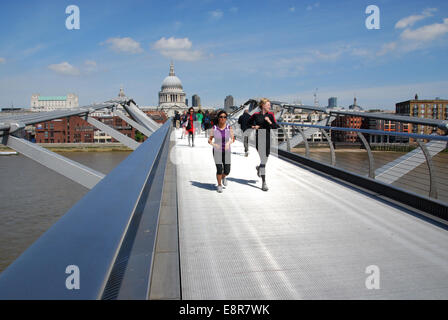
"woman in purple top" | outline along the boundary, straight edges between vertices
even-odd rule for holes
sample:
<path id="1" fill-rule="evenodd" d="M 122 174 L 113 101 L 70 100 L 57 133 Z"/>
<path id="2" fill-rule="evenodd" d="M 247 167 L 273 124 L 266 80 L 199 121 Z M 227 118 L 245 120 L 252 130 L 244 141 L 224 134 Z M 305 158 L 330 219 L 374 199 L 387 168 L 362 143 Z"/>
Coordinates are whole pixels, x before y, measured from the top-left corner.
<path id="1" fill-rule="evenodd" d="M 217 118 L 217 122 L 210 131 L 210 135 L 208 141 L 209 144 L 213 145 L 213 154 L 217 170 L 216 176 L 218 184 L 217 190 L 220 194 L 223 190 L 223 185 L 227 187 L 227 182 L 226 178 L 230 172 L 231 154 L 230 145 L 235 141 L 235 137 L 232 129 L 226 122 L 228 114 L 223 110 L 218 112 Z"/>

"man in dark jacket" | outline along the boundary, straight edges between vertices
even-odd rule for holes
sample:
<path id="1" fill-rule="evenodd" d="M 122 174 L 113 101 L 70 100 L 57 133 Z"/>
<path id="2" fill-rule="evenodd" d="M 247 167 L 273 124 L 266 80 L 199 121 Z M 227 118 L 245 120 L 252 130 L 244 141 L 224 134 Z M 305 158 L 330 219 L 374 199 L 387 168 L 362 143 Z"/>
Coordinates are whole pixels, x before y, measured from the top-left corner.
<path id="1" fill-rule="evenodd" d="M 208 135 L 209 128 L 210 130 L 212 126 L 211 124 L 211 120 L 210 115 L 208 110 L 206 110 L 204 115 L 203 124 L 206 138 Z"/>
<path id="2" fill-rule="evenodd" d="M 180 115 L 178 111 L 175 111 L 174 122 L 174 126 L 178 129 L 180 127 L 180 123 L 181 119 Z"/>
<path id="3" fill-rule="evenodd" d="M 248 146 L 249 134 L 250 133 L 245 131 L 250 127 L 248 123 L 250 118 L 249 110 L 245 109 L 243 114 L 239 117 L 238 122 L 240 125 L 243 132 L 244 144 L 245 156 L 247 157 L 248 155 L 249 145 Z"/>

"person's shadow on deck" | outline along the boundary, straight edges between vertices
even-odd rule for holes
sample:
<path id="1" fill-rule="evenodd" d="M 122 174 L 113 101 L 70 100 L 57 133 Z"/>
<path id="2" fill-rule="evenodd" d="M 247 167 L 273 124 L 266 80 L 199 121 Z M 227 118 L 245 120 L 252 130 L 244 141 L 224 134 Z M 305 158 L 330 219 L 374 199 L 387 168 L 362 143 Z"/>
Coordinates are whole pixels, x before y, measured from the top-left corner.
<path id="1" fill-rule="evenodd" d="M 239 183 L 240 184 L 247 185 L 253 187 L 257 189 L 261 189 L 260 188 L 252 184 L 254 184 L 258 182 L 255 180 L 249 180 L 236 178 L 230 177 L 228 177 L 227 180 L 233 182 Z"/>
<path id="2" fill-rule="evenodd" d="M 210 183 L 204 183 L 196 181 L 190 181 L 192 185 L 193 186 L 204 189 L 214 191 L 216 191 L 216 184 Z"/>
<path id="3" fill-rule="evenodd" d="M 216 188 L 217 184 L 213 183 L 204 183 L 197 181 L 190 181 L 193 187 L 194 186 L 203 189 L 212 191 L 216 191 Z M 261 189 L 253 184 L 258 182 L 255 180 L 248 180 L 229 177 L 226 179 L 230 182 L 234 182 L 238 183 L 259 189 Z"/>

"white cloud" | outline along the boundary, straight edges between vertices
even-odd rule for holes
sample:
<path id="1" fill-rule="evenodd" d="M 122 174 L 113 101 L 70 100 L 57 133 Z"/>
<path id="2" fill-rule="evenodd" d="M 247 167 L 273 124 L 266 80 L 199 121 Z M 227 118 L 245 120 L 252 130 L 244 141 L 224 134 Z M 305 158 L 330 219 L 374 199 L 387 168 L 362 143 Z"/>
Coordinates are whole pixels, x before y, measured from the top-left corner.
<path id="1" fill-rule="evenodd" d="M 175 30 L 179 30 L 182 26 L 182 22 L 178 21 L 177 20 L 174 24 L 174 28 Z"/>
<path id="2" fill-rule="evenodd" d="M 200 51 L 196 51 L 181 50 L 177 51 L 164 51 L 160 53 L 165 56 L 176 60 L 189 61 L 195 61 L 199 60 L 203 58 L 203 53 Z"/>
<path id="3" fill-rule="evenodd" d="M 310 72 L 310 66 L 319 63 L 332 63 L 342 58 L 344 54 L 350 54 L 353 50 L 347 45 L 345 46 L 340 46 L 330 49 L 328 49 L 324 52 L 320 50 L 307 50 L 299 55 L 288 57 L 284 57 L 277 59 L 273 58 L 274 63 L 272 64 L 271 68 L 267 68 L 266 73 L 271 76 L 283 78 L 284 77 L 292 77 L 303 76 Z"/>
<path id="4" fill-rule="evenodd" d="M 306 10 L 309 11 L 313 10 L 314 8 L 318 8 L 320 5 L 320 3 L 318 2 L 307 6 Z"/>
<path id="5" fill-rule="evenodd" d="M 140 46 L 140 43 L 129 37 L 127 37 L 121 38 L 118 37 L 114 38 L 110 38 L 104 42 L 100 43 L 103 45 L 104 44 L 108 44 L 110 49 L 111 49 L 117 52 L 135 54 L 143 52 L 143 50 Z"/>
<path id="6" fill-rule="evenodd" d="M 404 18 L 397 22 L 394 28 L 400 29 L 404 29 L 397 40 L 383 45 L 376 55 L 379 56 L 383 56 L 389 53 L 394 52 L 401 54 L 410 52 L 427 47 L 428 43 L 437 39 L 448 33 L 448 18 L 444 18 L 443 23 L 436 23 L 420 27 L 416 29 L 409 28 L 418 21 L 431 16 L 438 10 L 434 8 L 428 8 L 430 9 L 425 9 L 421 15 L 417 15 Z"/>
<path id="7" fill-rule="evenodd" d="M 22 54 L 26 56 L 30 56 L 40 51 L 46 47 L 44 44 L 37 44 L 36 46 L 23 50 Z"/>
<path id="8" fill-rule="evenodd" d="M 290 6 L 289 11 L 293 13 L 294 11 L 295 13 L 295 7 L 291 7 Z"/>
<path id="9" fill-rule="evenodd" d="M 202 52 L 198 50 L 192 50 L 192 42 L 187 38 L 177 38 L 171 37 L 167 39 L 163 37 L 155 43 L 151 48 L 158 51 L 164 56 L 177 60 L 190 61 L 195 61 L 204 58 L 204 56 Z"/>
<path id="10" fill-rule="evenodd" d="M 48 68 L 53 71 L 59 74 L 64 75 L 76 76 L 80 75 L 80 73 L 78 69 L 67 62 L 61 62 L 63 63 L 49 65 Z"/>
<path id="11" fill-rule="evenodd" d="M 4 62 L 6 61 L 5 58 L 0 57 L 0 64 L 6 63 Z"/>
<path id="12" fill-rule="evenodd" d="M 443 23 L 437 23 L 425 26 L 419 28 L 414 30 L 408 29 L 404 30 L 402 34 L 401 33 L 401 38 L 405 40 L 420 41 L 431 41 L 447 33 L 448 33 L 448 18 L 444 18 Z"/>
<path id="13" fill-rule="evenodd" d="M 192 46 L 192 42 L 187 38 L 177 38 L 171 37 L 167 39 L 163 36 L 161 39 L 156 42 L 153 46 L 153 49 L 160 50 L 183 50 L 190 49 Z"/>
<path id="14" fill-rule="evenodd" d="M 359 48 L 355 48 L 351 50 L 351 55 L 356 56 L 363 57 L 367 57 L 371 56 L 371 52 L 367 51 L 369 50 Z"/>
<path id="15" fill-rule="evenodd" d="M 338 97 L 338 105 L 346 107 L 353 103 L 354 94 L 356 91 L 356 96 L 359 103 L 363 108 L 382 108 L 391 110 L 395 110 L 395 104 L 399 102 L 408 100 L 413 98 L 416 93 L 422 98 L 427 98 L 442 97 L 446 93 L 446 89 L 448 85 L 448 81 L 441 81 L 437 82 L 431 82 L 400 84 L 393 84 L 375 87 L 357 87 L 347 88 L 347 86 L 341 87 L 335 87 L 319 88 L 319 99 L 322 105 L 326 105 L 328 97 Z M 304 104 L 311 104 L 312 106 L 314 90 L 305 91 L 271 97 L 274 100 L 290 102 L 298 98 L 302 100 Z"/>
<path id="16" fill-rule="evenodd" d="M 222 18 L 223 16 L 223 12 L 219 9 L 209 12 L 209 14 L 210 18 L 214 20 L 218 20 Z"/>
<path id="17" fill-rule="evenodd" d="M 303 71 L 307 66 L 315 63 L 330 62 L 336 61 L 343 57 L 344 54 L 351 54 L 356 49 L 352 49 L 350 45 L 339 45 L 332 48 L 328 48 L 324 51 L 320 50 L 307 50 L 299 55 L 294 56 L 290 57 L 282 58 L 275 60 L 275 66 L 280 69 L 287 68 L 292 68 L 296 70 Z"/>
<path id="18" fill-rule="evenodd" d="M 418 15 L 414 15 L 407 17 L 403 18 L 396 23 L 395 28 L 398 29 L 402 29 L 413 26 L 415 23 L 429 17 L 433 16 L 433 13 L 437 11 L 439 9 L 433 8 L 428 8 L 423 11 L 422 14 Z"/>
<path id="19" fill-rule="evenodd" d="M 380 51 L 378 53 L 377 51 L 377 56 L 382 56 L 387 54 L 387 53 L 395 51 L 397 48 L 397 43 L 395 42 L 392 42 L 384 44 L 383 45 Z"/>
<path id="20" fill-rule="evenodd" d="M 338 50 L 328 53 L 323 53 L 318 50 L 315 50 L 313 53 L 316 58 L 318 58 L 318 60 L 331 61 L 337 60 L 343 53 L 346 50 L 342 49 L 338 49 Z"/>
<path id="21" fill-rule="evenodd" d="M 87 75 L 92 73 L 98 71 L 98 67 L 96 62 L 92 60 L 85 60 L 83 64 L 80 68 L 74 66 L 67 62 L 63 62 L 58 64 L 52 64 L 48 66 L 48 68 L 58 74 L 63 75 L 76 76 L 83 75 Z"/>
<path id="22" fill-rule="evenodd" d="M 94 61 L 90 60 L 86 60 L 84 63 L 84 68 L 87 73 L 89 73 L 97 71 L 97 63 Z"/>

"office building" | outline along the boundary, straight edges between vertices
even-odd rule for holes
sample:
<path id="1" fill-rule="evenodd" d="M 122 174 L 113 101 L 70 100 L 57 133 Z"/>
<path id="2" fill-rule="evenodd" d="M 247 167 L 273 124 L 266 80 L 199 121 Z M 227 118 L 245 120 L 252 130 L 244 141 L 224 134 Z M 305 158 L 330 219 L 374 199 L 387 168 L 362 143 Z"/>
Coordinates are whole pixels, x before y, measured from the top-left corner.
<path id="1" fill-rule="evenodd" d="M 328 100 L 328 108 L 337 108 L 337 97 L 330 97 Z"/>
<path id="2" fill-rule="evenodd" d="M 192 107 L 199 107 L 201 106 L 201 102 L 200 97 L 196 94 L 195 93 L 192 97 Z"/>
<path id="3" fill-rule="evenodd" d="M 231 107 L 235 106 L 234 105 L 234 100 L 233 96 L 230 95 L 226 96 L 226 97 L 224 101 L 224 109 L 226 112 L 230 112 L 231 111 Z"/>
<path id="4" fill-rule="evenodd" d="M 443 120 L 448 120 L 448 100 L 440 99 L 440 98 L 424 100 L 420 100 L 417 94 L 414 99 L 401 102 L 396 104 L 396 114 L 399 115 L 423 118 Z M 410 130 L 408 130 L 412 133 L 425 134 L 432 134 L 434 131 L 434 127 L 430 126 L 417 125 L 413 124 L 409 124 Z"/>

